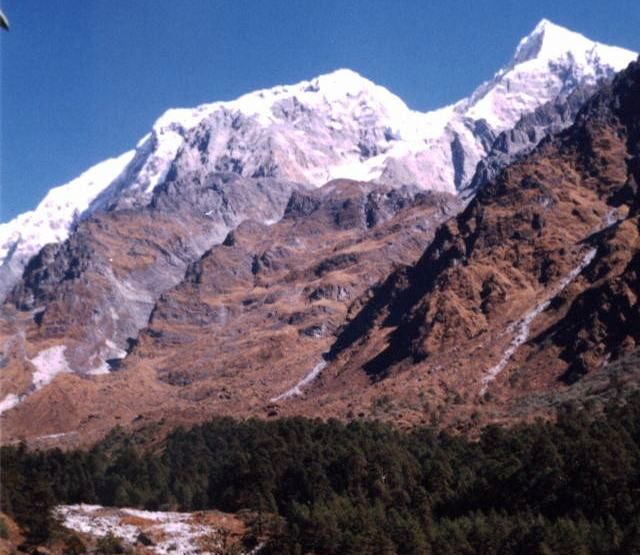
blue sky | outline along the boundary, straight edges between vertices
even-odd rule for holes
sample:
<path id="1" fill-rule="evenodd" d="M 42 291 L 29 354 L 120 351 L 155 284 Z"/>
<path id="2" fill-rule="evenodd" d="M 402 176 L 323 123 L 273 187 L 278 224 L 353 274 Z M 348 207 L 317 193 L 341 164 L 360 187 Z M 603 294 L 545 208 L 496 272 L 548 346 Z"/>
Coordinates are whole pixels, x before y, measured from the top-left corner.
<path id="1" fill-rule="evenodd" d="M 640 51 L 640 4 L 638 0 L 596 1 L 521 1 L 287 0 L 0 0 L 13 28 L 0 36 L 1 149 L 0 154 L 0 222 L 35 206 L 49 188 L 70 180 L 95 163 L 130 149 L 165 109 L 233 98 L 254 89 L 303 80 L 342 67 L 349 67 L 401 96 L 412 108 L 425 110 L 442 106 L 468 94 L 508 61 L 520 38 L 530 32 L 542 16 L 600 41 Z"/>

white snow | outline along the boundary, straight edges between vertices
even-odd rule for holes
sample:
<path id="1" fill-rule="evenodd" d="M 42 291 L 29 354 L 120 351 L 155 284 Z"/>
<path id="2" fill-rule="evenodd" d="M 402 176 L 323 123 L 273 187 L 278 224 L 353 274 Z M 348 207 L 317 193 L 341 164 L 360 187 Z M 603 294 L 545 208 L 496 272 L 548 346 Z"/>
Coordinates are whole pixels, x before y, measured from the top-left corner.
<path id="1" fill-rule="evenodd" d="M 118 347 L 112 339 L 106 339 L 103 347 L 99 351 L 96 357 L 92 360 L 93 366 L 84 372 L 85 375 L 96 376 L 103 375 L 111 373 L 112 368 L 106 360 L 117 359 L 124 359 L 127 355 L 127 351 Z M 118 318 L 117 314 L 113 308 L 111 308 L 111 313 L 112 319 L 116 320 Z"/>
<path id="2" fill-rule="evenodd" d="M 75 430 L 70 432 L 64 432 L 44 435 L 42 436 L 38 436 L 33 439 L 38 440 L 50 440 L 59 439 L 66 436 L 78 434 Z"/>
<path id="3" fill-rule="evenodd" d="M 36 368 L 32 378 L 34 389 L 38 390 L 48 384 L 60 373 L 68 373 L 72 372 L 65 357 L 66 345 L 58 345 L 46 349 L 39 352 L 34 358 L 29 360 Z"/>
<path id="4" fill-rule="evenodd" d="M 165 127 L 155 124 L 151 140 L 154 142 L 155 148 L 152 155 L 147 160 L 143 169 L 138 175 L 137 180 L 144 189 L 145 194 L 150 195 L 157 185 L 162 183 L 171 166 L 171 162 L 175 157 L 183 142 L 184 138 L 181 132 L 184 133 L 184 129 L 179 127 L 177 128 L 171 125 Z"/>
<path id="5" fill-rule="evenodd" d="M 283 393 L 269 400 L 275 402 L 297 396 L 302 395 L 302 389 L 311 383 L 317 378 L 327 365 L 327 361 L 324 360 L 319 363 L 294 386 Z"/>
<path id="6" fill-rule="evenodd" d="M 165 555 L 173 554 L 178 555 L 204 554 L 209 552 L 205 551 L 198 545 L 200 540 L 205 538 L 209 541 L 216 533 L 217 529 L 212 526 L 199 523 L 194 520 L 191 513 L 166 512 L 131 509 L 110 509 L 95 505 L 81 505 L 59 506 L 56 511 L 64 526 L 69 529 L 96 537 L 103 537 L 109 532 L 131 544 L 135 542 L 143 528 L 122 522 L 125 517 L 130 516 L 149 521 L 148 525 L 144 527 L 145 534 L 161 538 L 153 547 L 153 553 Z"/>
<path id="7" fill-rule="evenodd" d="M 62 520 L 62 524 L 69 529 L 96 537 L 104 537 L 109 531 L 116 536 L 131 543 L 134 543 L 140 531 L 137 527 L 122 523 L 117 515 L 113 514 L 99 514 L 103 507 L 96 505 L 90 505 L 81 504 L 77 505 L 65 506 L 58 507 L 56 513 Z"/>
<path id="8" fill-rule="evenodd" d="M 627 50 L 592 41 L 580 34 L 569 30 L 543 19 L 531 34 L 521 40 L 509 65 L 497 73 L 494 78 L 477 89 L 464 106 L 466 115 L 474 119 L 484 119 L 495 129 L 501 131 L 510 128 L 521 115 L 563 93 L 569 93 L 572 83 L 579 82 L 592 84 L 612 71 L 617 72 L 623 69 L 636 58 L 637 54 Z"/>
<path id="9" fill-rule="evenodd" d="M 56 345 L 40 351 L 34 358 L 28 360 L 35 368 L 32 377 L 32 385 L 30 390 L 24 392 L 19 396 L 15 394 L 8 394 L 0 403 L 0 413 L 12 409 L 27 396 L 51 383 L 59 373 L 73 373 L 65 356 L 67 345 Z M 104 355 L 109 358 L 124 358 L 127 352 L 119 348 L 111 341 L 107 341 Z M 97 365 L 83 373 L 87 375 L 101 375 L 110 373 L 111 367 L 102 359 Z"/>
<path id="10" fill-rule="evenodd" d="M 4 412 L 13 408 L 19 404 L 21 400 L 19 396 L 15 394 L 9 393 L 4 398 L 0 403 L 0 415 Z"/>
<path id="11" fill-rule="evenodd" d="M 535 318 L 547 308 L 551 302 L 551 300 L 564 290 L 591 262 L 595 256 L 597 249 L 594 248 L 586 253 L 578 266 L 573 269 L 556 285 L 551 294 L 545 300 L 538 304 L 521 319 L 507 328 L 506 333 L 510 334 L 515 333 L 514 336 L 499 362 L 494 366 L 488 369 L 481 380 L 482 387 L 479 394 L 482 395 L 487 391 L 489 385 L 505 368 L 519 347 L 525 343 L 529 337 L 531 325 Z"/>
<path id="12" fill-rule="evenodd" d="M 111 368 L 106 361 L 102 361 L 99 365 L 87 371 L 86 375 L 96 376 L 109 374 L 111 372 Z"/>
<path id="13" fill-rule="evenodd" d="M 105 358 L 114 358 L 121 359 L 127 357 L 127 351 L 118 347 L 113 340 L 107 339 L 105 342 L 106 349 L 105 350 Z"/>

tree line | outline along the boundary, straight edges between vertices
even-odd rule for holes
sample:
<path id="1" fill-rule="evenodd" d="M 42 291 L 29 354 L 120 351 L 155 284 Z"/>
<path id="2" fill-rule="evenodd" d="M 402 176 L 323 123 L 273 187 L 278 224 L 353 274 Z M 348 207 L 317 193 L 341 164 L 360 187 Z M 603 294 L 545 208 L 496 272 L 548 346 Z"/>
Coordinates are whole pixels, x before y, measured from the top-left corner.
<path id="1" fill-rule="evenodd" d="M 640 553 L 640 395 L 634 395 L 624 404 L 612 403 L 596 416 L 585 410 L 567 410 L 553 423 L 540 421 L 507 429 L 489 426 L 476 439 L 454 436 L 427 428 L 404 431 L 373 421 L 342 422 L 291 418 L 268 421 L 219 418 L 193 428 L 174 430 L 160 449 L 151 450 L 140 445 L 138 437 L 117 430 L 90 450 L 32 452 L 23 445 L 1 448 L 2 509 L 20 523 L 34 543 L 46 541 L 51 526 L 50 509 L 57 504 L 90 503 L 161 510 L 191 510 L 214 509 L 232 512 L 248 509 L 256 513 L 253 535 L 269 534 L 265 554 L 463 554 Z"/>

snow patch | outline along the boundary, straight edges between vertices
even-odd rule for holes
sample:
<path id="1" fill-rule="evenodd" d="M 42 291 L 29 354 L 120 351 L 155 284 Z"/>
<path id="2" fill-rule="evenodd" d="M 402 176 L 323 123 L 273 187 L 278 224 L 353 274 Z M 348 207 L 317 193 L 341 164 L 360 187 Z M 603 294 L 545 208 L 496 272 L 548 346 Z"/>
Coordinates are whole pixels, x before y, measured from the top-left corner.
<path id="1" fill-rule="evenodd" d="M 21 399 L 17 394 L 8 393 L 0 403 L 0 414 L 13 408 L 19 404 Z"/>
<path id="2" fill-rule="evenodd" d="M 62 524 L 69 529 L 96 537 L 102 537 L 110 532 L 115 535 L 130 543 L 134 543 L 140 531 L 137 527 L 127 524 L 122 523 L 119 517 L 114 514 L 97 514 L 104 508 L 97 505 L 92 505 L 78 504 L 80 505 L 62 506 L 57 508 L 56 513 L 62 520 Z"/>
<path id="3" fill-rule="evenodd" d="M 481 381 L 482 386 L 480 392 L 481 396 L 487 391 L 489 383 L 495 380 L 498 375 L 503 371 L 519 347 L 525 343 L 529 337 L 531 325 L 535 318 L 548 307 L 552 299 L 562 292 L 591 262 L 594 259 L 597 249 L 594 248 L 585 254 L 579 265 L 569 272 L 557 285 L 550 296 L 542 302 L 537 305 L 520 320 L 508 327 L 506 331 L 507 334 L 515 333 L 515 335 L 498 363 L 487 370 Z"/>
<path id="4" fill-rule="evenodd" d="M 76 431 L 70 431 L 72 432 L 67 432 L 50 434 L 36 437 L 35 440 L 52 440 L 59 439 L 66 436 L 78 434 L 77 433 Z"/>
<path id="5" fill-rule="evenodd" d="M 164 555 L 191 555 L 209 553 L 198 545 L 205 537 L 209 543 L 218 531 L 214 526 L 196 522 L 191 513 L 149 511 L 134 509 L 110 509 L 95 505 L 80 505 L 59 506 L 56 511 L 66 528 L 96 537 L 103 537 L 109 532 L 131 544 L 135 543 L 140 533 L 144 531 L 145 535 L 158 539 L 153 548 L 154 553 Z M 128 524 L 122 521 L 128 516 L 150 522 L 147 526 Z"/>
<path id="6" fill-rule="evenodd" d="M 311 383 L 317 378 L 327 365 L 327 361 L 324 360 L 319 363 L 294 386 L 283 393 L 275 397 L 270 399 L 271 402 L 275 402 L 297 396 L 302 395 L 302 389 Z"/>
<path id="7" fill-rule="evenodd" d="M 32 379 L 35 390 L 38 390 L 47 385 L 60 373 L 72 373 L 65 356 L 66 345 L 57 345 L 39 352 L 37 356 L 29 360 L 36 368 Z"/>
<path id="8" fill-rule="evenodd" d="M 96 366 L 88 370 L 85 374 L 93 376 L 109 374 L 113 369 L 111 365 L 107 362 L 108 360 L 121 359 L 125 358 L 128 354 L 126 350 L 119 348 L 112 339 L 107 339 L 104 346 L 100 351 L 99 357 L 101 357 L 100 363 Z"/>
<path id="9" fill-rule="evenodd" d="M 86 375 L 96 376 L 109 374 L 111 372 L 111 368 L 106 361 L 102 361 L 100 365 L 91 369 L 86 372 Z"/>
<path id="10" fill-rule="evenodd" d="M 114 323 L 118 322 L 120 318 L 118 314 L 114 308 L 110 306 L 109 308 L 110 312 L 110 315 Z M 112 261 L 111 259 L 110 262 Z"/>
<path id="11" fill-rule="evenodd" d="M 108 350 L 108 358 L 114 358 L 121 359 L 127 357 L 127 351 L 118 347 L 112 339 L 106 339 L 105 344 Z"/>

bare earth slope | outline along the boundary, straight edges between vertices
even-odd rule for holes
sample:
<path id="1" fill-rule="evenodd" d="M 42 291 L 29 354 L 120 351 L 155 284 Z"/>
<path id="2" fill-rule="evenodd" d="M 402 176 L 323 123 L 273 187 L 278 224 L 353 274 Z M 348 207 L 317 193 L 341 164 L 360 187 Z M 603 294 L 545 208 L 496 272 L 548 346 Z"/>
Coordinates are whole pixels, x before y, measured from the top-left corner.
<path id="1" fill-rule="evenodd" d="M 635 63 L 585 104 L 572 128 L 541 143 L 534 151 L 497 174 L 459 214 L 434 228 L 459 208 L 453 198 L 432 193 L 419 195 L 369 184 L 338 181 L 312 192 L 293 192 L 280 222 L 269 227 L 247 221 L 188 268 L 183 281 L 160 297 L 145 328 L 117 373 L 86 379 L 64 374 L 5 414 L 3 425 L 10 438 L 68 432 L 67 439 L 97 437 L 117 422 L 143 426 L 201 420 L 213 414 L 256 415 L 375 416 L 403 423 L 429 422 L 465 428 L 474 423 L 525 418 L 547 413 L 555 402 L 602 372 L 606 364 L 636 349 L 639 338 L 639 317 L 640 203 L 638 199 L 640 118 L 640 65 Z M 32 346 L 50 325 L 45 316 L 26 330 Z"/>
<path id="2" fill-rule="evenodd" d="M 396 267 L 416 261 L 439 223 L 460 209 L 454 196 L 441 193 L 421 193 L 358 182 L 334 181 L 317 190 L 292 193 L 280 222 L 269 226 L 248 220 L 187 268 L 183 281 L 163 294 L 153 308 L 148 325 L 131 344 L 125 359 L 108 360 L 117 371 L 108 374 L 59 372 L 49 386 L 30 391 L 15 408 L 2 415 L 5 434 L 9 437 L 41 437 L 43 442 L 97 437 L 117 423 L 183 419 L 195 422 L 219 413 L 273 415 L 278 407 L 271 401 L 296 385 L 330 347 L 337 329 L 343 324 L 349 312 L 357 309 L 369 288 L 386 277 Z M 37 321 L 19 320 L 19 311 L 6 333 L 14 333 L 12 352 L 6 354 L 7 366 L 2 376 L 11 377 L 13 385 L 25 382 L 40 361 L 29 353 L 23 360 L 19 349 L 25 349 L 40 352 L 65 344 L 64 354 L 79 352 L 94 327 L 82 325 L 89 316 L 79 308 L 101 307 L 112 291 L 109 287 L 80 291 L 75 279 L 71 296 L 78 304 L 78 310 L 69 310 L 68 300 L 62 299 L 66 318 L 58 311 L 59 325 L 48 315 L 59 303 L 49 304 Z M 76 351 L 72 349 L 74 334 L 78 336 Z"/>

